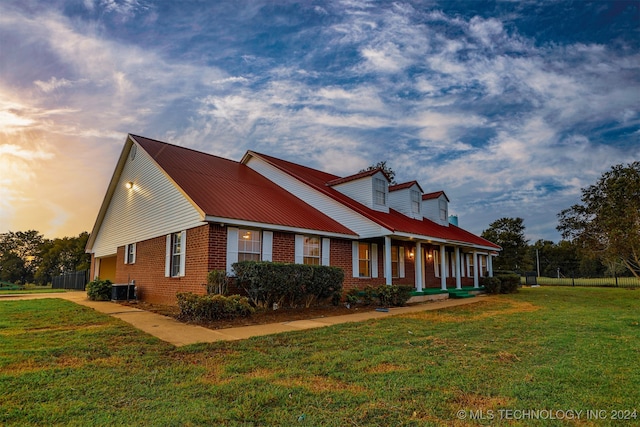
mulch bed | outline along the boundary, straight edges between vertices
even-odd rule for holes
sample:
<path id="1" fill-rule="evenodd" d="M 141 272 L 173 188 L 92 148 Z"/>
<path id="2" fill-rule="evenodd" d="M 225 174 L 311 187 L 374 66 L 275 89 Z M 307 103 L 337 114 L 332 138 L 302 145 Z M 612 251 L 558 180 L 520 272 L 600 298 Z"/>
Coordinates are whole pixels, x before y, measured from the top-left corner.
<path id="1" fill-rule="evenodd" d="M 276 310 L 268 309 L 258 310 L 249 317 L 205 322 L 201 322 L 185 321 L 179 317 L 180 312 L 177 306 L 173 306 L 154 304 L 141 301 L 124 302 L 118 302 L 123 305 L 135 307 L 173 318 L 191 324 L 197 324 L 212 329 L 218 329 L 256 325 L 272 323 L 283 323 L 291 321 L 343 315 L 371 311 L 375 310 L 375 306 L 361 306 L 348 308 L 343 305 L 334 306 L 332 305 L 312 306 L 308 308 L 302 307 L 281 307 Z"/>

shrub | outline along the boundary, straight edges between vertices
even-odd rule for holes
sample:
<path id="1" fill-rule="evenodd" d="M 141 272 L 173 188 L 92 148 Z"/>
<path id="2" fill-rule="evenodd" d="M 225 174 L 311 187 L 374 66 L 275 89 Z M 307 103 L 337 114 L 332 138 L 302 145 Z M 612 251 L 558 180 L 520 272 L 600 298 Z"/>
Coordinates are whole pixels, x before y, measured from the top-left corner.
<path id="1" fill-rule="evenodd" d="M 228 319 L 239 317 L 246 317 L 253 313 L 254 309 L 249 303 L 248 299 L 239 295 L 232 295 L 228 297 L 217 294 L 197 295 L 190 292 L 176 293 L 180 314 L 180 318 L 188 320 L 202 321 Z"/>
<path id="2" fill-rule="evenodd" d="M 495 277 L 482 277 L 480 283 L 481 281 L 481 285 L 485 287 L 486 291 L 491 294 L 496 294 L 500 293 L 501 285 L 501 281 L 499 278 Z"/>
<path id="3" fill-rule="evenodd" d="M 512 274 L 500 274 L 496 276 L 500 281 L 500 293 L 505 294 L 513 293 L 518 292 L 518 288 L 520 284 L 520 276 L 516 274 L 510 273 Z"/>
<path id="4" fill-rule="evenodd" d="M 376 288 L 375 292 L 381 306 L 404 306 L 411 296 L 411 292 L 415 289 L 411 286 L 401 285 L 382 285 Z"/>
<path id="5" fill-rule="evenodd" d="M 207 294 L 215 294 L 226 295 L 228 291 L 229 282 L 229 278 L 225 270 L 213 270 L 208 273 L 207 278 Z"/>
<path id="6" fill-rule="evenodd" d="M 354 305 L 360 302 L 359 295 L 359 290 L 354 288 L 345 293 L 345 298 L 344 296 L 345 303 L 349 305 L 350 306 Z"/>
<path id="7" fill-rule="evenodd" d="M 338 267 L 320 266 L 312 266 L 311 270 L 312 272 L 311 280 L 306 285 L 304 289 L 305 300 L 305 306 L 308 308 L 313 301 L 319 302 L 335 295 L 340 295 L 344 278 L 344 271 Z"/>
<path id="8" fill-rule="evenodd" d="M 253 305 L 260 307 L 268 307 L 276 303 L 281 305 L 288 301 L 291 306 L 303 301 L 307 307 L 313 302 L 328 298 L 341 291 L 344 274 L 342 270 L 336 267 L 249 261 L 243 261 L 233 264 L 233 268 L 236 275 L 238 284 L 244 289 Z"/>
<path id="9" fill-rule="evenodd" d="M 88 299 L 95 301 L 107 301 L 111 299 L 111 294 L 112 282 L 109 280 L 101 280 L 97 278 L 92 281 L 88 283 L 86 288 Z"/>

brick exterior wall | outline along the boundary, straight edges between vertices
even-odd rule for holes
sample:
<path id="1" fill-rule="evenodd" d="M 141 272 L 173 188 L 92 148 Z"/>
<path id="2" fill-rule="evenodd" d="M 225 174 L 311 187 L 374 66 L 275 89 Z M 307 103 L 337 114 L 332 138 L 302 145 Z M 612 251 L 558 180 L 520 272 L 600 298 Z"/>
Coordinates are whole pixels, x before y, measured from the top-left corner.
<path id="1" fill-rule="evenodd" d="M 135 279 L 139 299 L 153 303 L 176 305 L 176 292 L 191 292 L 202 294 L 206 292 L 207 273 L 212 270 L 226 270 L 227 230 L 225 226 L 217 224 L 209 224 L 187 230 L 187 236 L 185 277 L 164 277 L 165 266 L 166 237 L 162 236 L 136 243 L 136 262 L 132 264 L 124 264 L 125 247 L 119 247 L 117 251 L 116 278 L 115 283 L 125 283 Z M 362 289 L 368 286 L 378 286 L 386 283 L 384 276 L 384 239 L 374 239 L 369 242 L 378 244 L 378 278 L 354 278 L 352 270 L 352 240 L 332 238 L 330 245 L 330 265 L 344 269 L 345 277 L 343 286 L 345 291 L 355 288 Z M 273 262 L 293 263 L 295 258 L 295 234 L 286 232 L 273 232 Z M 415 242 L 392 240 L 392 245 L 404 247 L 404 262 L 405 278 L 392 278 L 393 284 L 415 286 L 415 260 L 410 257 L 411 251 L 416 257 Z M 435 276 L 433 258 L 424 257 L 425 277 L 423 288 L 441 288 L 440 278 Z M 439 245 L 423 245 L 427 254 L 439 251 Z M 473 278 L 462 277 L 462 286 L 473 286 Z M 447 286 L 455 287 L 455 277 L 447 277 Z M 232 285 L 230 290 L 237 292 L 241 291 Z M 462 268 L 466 268 L 466 261 L 463 257 Z M 92 276 L 95 266 L 92 257 Z"/>
<path id="2" fill-rule="evenodd" d="M 209 255 L 208 246 L 210 225 L 206 225 L 187 230 L 185 254 L 186 258 L 185 269 L 185 277 L 165 277 L 166 236 L 162 236 L 148 240 L 136 243 L 136 262 L 132 264 L 124 264 L 125 247 L 119 247 L 117 251 L 116 283 L 127 283 L 131 280 L 135 280 L 139 299 L 153 303 L 176 305 L 176 292 L 185 292 L 204 293 L 209 263 Z"/>
<path id="3" fill-rule="evenodd" d="M 273 237 L 272 258 L 273 262 L 291 263 L 295 263 L 295 234 L 291 233 L 278 232 L 274 232 Z"/>

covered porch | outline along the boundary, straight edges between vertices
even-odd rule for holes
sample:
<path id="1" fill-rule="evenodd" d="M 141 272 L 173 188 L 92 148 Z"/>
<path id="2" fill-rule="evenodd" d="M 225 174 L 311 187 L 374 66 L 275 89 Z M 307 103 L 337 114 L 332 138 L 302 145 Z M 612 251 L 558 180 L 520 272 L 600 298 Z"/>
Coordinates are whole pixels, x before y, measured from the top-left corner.
<path id="1" fill-rule="evenodd" d="M 493 257 L 498 254 L 490 248 L 475 246 L 465 242 L 408 239 L 402 239 L 404 245 L 408 244 L 406 258 L 409 263 L 413 263 L 414 283 L 416 296 L 427 295 L 450 294 L 453 289 L 453 295 L 463 294 L 467 291 L 480 291 L 480 277 L 493 277 Z M 394 279 L 392 263 L 396 254 L 392 254 L 393 240 L 391 236 L 385 236 L 383 248 L 384 275 L 387 286 L 393 284 Z"/>

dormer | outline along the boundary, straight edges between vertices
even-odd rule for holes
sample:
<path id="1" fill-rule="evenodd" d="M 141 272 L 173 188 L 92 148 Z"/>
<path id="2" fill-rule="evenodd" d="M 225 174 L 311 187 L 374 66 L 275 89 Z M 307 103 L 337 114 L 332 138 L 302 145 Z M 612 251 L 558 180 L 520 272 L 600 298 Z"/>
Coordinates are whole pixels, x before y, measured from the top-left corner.
<path id="1" fill-rule="evenodd" d="M 412 218 L 421 220 L 423 216 L 422 211 L 422 202 L 421 200 L 423 191 L 417 181 L 413 181 L 405 183 L 389 186 L 389 206 L 407 216 Z"/>
<path id="2" fill-rule="evenodd" d="M 449 200 L 444 191 L 439 191 L 422 195 L 422 214 L 424 217 L 444 226 L 449 226 L 448 215 L 448 206 Z"/>
<path id="3" fill-rule="evenodd" d="M 327 185 L 356 201 L 372 209 L 387 213 L 389 212 L 389 179 L 380 167 L 379 168 L 362 172 L 346 177 L 337 179 L 327 182 Z"/>

